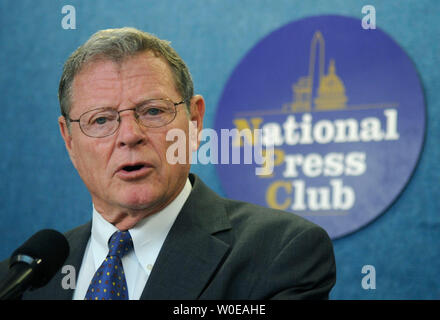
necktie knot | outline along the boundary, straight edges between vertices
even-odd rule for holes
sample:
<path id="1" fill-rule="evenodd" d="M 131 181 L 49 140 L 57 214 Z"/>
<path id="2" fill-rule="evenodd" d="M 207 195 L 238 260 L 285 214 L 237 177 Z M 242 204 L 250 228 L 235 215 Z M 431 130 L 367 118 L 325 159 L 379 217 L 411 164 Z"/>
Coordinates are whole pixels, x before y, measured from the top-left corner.
<path id="1" fill-rule="evenodd" d="M 108 244 L 109 248 L 109 251 L 108 256 L 117 256 L 121 258 L 133 249 L 133 244 L 131 236 L 129 232 L 127 231 L 116 231 L 111 237 Z"/>

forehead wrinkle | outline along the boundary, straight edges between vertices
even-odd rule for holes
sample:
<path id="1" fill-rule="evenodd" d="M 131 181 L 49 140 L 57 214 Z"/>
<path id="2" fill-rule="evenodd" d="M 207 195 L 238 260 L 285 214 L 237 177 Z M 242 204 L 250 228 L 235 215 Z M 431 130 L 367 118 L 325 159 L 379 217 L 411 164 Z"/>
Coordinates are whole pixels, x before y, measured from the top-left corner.
<path id="1" fill-rule="evenodd" d="M 122 87 L 123 93 L 126 92 L 132 93 L 129 89 L 139 86 L 141 87 L 140 92 L 136 92 L 134 96 L 130 96 L 126 97 L 129 102 L 135 105 L 143 101 L 151 99 L 157 99 L 168 98 L 172 100 L 177 98 L 180 95 L 177 89 L 170 67 L 164 58 L 153 55 L 147 55 L 143 54 L 127 59 L 121 67 L 121 71 Z M 126 65 L 131 62 L 140 57 L 143 61 L 141 62 L 143 67 L 141 72 L 132 64 Z"/>
<path id="2" fill-rule="evenodd" d="M 119 83 L 118 87 L 121 88 L 121 76 L 121 67 L 120 63 L 107 59 L 96 59 L 86 63 L 80 71 L 75 77 L 72 84 L 72 95 L 71 99 L 72 103 L 72 107 L 71 111 L 73 110 L 76 102 L 75 96 L 75 92 L 78 92 L 78 89 L 86 93 L 86 99 L 89 100 L 92 96 L 92 103 L 86 106 L 89 109 L 91 109 L 108 106 L 113 107 L 115 104 L 114 98 L 108 99 L 112 101 L 102 103 L 100 102 L 93 102 L 93 98 L 98 99 L 95 93 L 97 89 L 110 90 L 114 93 L 116 89 L 115 84 Z M 96 71 L 98 67 L 99 72 Z M 111 64 L 107 63 L 111 61 Z"/>

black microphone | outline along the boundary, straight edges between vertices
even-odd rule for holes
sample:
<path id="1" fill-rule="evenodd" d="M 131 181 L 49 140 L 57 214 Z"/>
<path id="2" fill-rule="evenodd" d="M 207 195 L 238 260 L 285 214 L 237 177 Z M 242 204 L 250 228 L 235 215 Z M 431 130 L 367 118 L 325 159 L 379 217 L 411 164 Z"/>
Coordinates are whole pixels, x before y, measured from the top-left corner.
<path id="1" fill-rule="evenodd" d="M 21 246 L 12 253 L 9 263 L 9 272 L 5 279 L 0 284 L 0 300 L 8 300 L 19 299 L 26 290 L 39 288 L 47 284 L 50 280 L 61 267 L 69 254 L 69 245 L 64 235 L 57 231 L 49 229 L 45 229 L 38 232 L 31 237 Z"/>

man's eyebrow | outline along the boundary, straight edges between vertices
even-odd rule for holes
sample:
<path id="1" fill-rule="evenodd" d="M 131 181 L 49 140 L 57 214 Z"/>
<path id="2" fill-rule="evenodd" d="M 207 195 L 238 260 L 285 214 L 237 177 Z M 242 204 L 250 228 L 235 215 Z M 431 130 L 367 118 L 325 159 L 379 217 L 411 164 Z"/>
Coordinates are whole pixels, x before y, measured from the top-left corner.
<path id="1" fill-rule="evenodd" d="M 158 100 L 154 98 L 147 98 L 149 99 L 145 99 L 137 103 L 136 103 L 134 107 L 136 108 L 144 105 L 150 101 L 153 100 Z"/>
<path id="2" fill-rule="evenodd" d="M 150 101 L 153 100 L 167 100 L 167 98 L 164 98 L 153 97 L 149 98 L 146 98 L 136 103 L 133 107 L 133 108 L 137 108 L 144 105 Z M 89 105 L 88 111 L 90 111 L 98 109 L 112 109 L 116 110 L 120 107 L 117 106 L 107 105 L 91 105 L 90 107 Z"/>
<path id="3" fill-rule="evenodd" d="M 166 98 L 158 98 L 155 97 L 151 98 L 143 99 L 143 100 L 139 102 L 134 105 L 135 108 L 142 106 L 149 102 L 153 100 L 169 100 Z"/>
<path id="4" fill-rule="evenodd" d="M 111 105 L 112 104 L 108 104 L 106 105 L 91 105 L 89 106 L 89 110 L 102 109 L 112 109 L 116 110 L 120 107 L 119 106 Z M 147 98 L 149 99 L 145 99 L 137 103 L 133 106 L 135 108 L 143 105 L 152 100 L 158 100 L 154 98 Z"/>
<path id="5" fill-rule="evenodd" d="M 91 105 L 86 112 L 93 111 L 93 110 L 104 109 L 106 110 L 111 109 L 115 109 L 116 111 L 117 107 L 112 106 L 108 105 Z"/>

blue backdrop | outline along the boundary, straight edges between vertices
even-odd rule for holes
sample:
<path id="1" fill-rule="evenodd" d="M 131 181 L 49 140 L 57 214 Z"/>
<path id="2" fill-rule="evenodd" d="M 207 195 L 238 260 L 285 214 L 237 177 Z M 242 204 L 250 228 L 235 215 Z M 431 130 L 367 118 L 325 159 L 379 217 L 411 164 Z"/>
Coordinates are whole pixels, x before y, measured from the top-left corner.
<path id="1" fill-rule="evenodd" d="M 396 40 L 414 62 L 424 87 L 427 112 L 427 129 L 424 149 L 417 168 L 410 182 L 396 202 L 379 218 L 355 233 L 334 241 L 337 264 L 337 283 L 331 294 L 331 299 L 440 299 L 440 278 L 437 273 L 440 269 L 440 166 L 438 162 L 440 155 L 440 75 L 440 2 L 436 0 L 365 1 L 345 0 L 298 1 L 290 0 L 138 0 L 122 1 L 98 0 L 34 1 L 1 0 L 0 5 L 0 87 L 1 93 L 0 160 L 0 232 L 2 236 L 0 259 L 7 258 L 14 249 L 35 232 L 43 228 L 54 228 L 60 231 L 65 231 L 87 221 L 91 216 L 91 201 L 87 191 L 70 162 L 58 129 L 57 119 L 59 115 L 57 89 L 63 63 L 69 54 L 99 29 L 127 26 L 137 27 L 170 41 L 189 66 L 194 79 L 196 92 L 204 95 L 207 105 L 205 127 L 213 127 L 217 104 L 227 79 L 239 61 L 260 39 L 276 29 L 294 20 L 321 14 L 338 14 L 362 19 L 362 6 L 369 4 L 376 6 L 376 25 Z M 197 165 L 192 168 L 219 194 L 224 195 L 214 166 Z M 373 265 L 376 271 L 376 290 L 366 290 L 361 286 L 363 265 Z M 63 5 L 72 5 L 76 10 L 76 29 L 63 30 L 61 22 L 65 15 L 61 12 Z"/>

